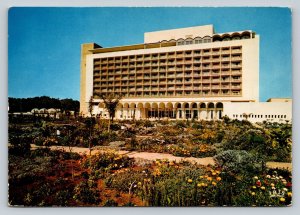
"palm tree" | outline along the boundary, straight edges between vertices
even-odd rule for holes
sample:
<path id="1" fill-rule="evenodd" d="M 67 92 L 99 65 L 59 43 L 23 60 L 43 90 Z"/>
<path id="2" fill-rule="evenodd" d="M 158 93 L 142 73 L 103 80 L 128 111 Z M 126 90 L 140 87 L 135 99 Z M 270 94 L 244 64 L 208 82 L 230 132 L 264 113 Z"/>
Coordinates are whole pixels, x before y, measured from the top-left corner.
<path id="1" fill-rule="evenodd" d="M 102 99 L 105 106 L 105 108 L 108 112 L 109 116 L 109 120 L 108 131 L 110 131 L 110 126 L 112 122 L 113 124 L 113 120 L 115 116 L 115 112 L 118 105 L 123 96 L 120 94 L 99 94 L 96 96 L 98 96 Z"/>

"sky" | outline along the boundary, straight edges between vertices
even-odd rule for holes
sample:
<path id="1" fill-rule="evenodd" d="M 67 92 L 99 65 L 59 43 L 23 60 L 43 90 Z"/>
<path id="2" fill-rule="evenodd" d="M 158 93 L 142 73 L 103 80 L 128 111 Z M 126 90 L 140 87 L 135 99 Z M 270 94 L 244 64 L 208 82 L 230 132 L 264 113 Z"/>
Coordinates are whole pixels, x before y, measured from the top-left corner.
<path id="1" fill-rule="evenodd" d="M 93 42 L 105 47 L 119 46 L 143 43 L 145 32 L 214 24 L 215 32 L 220 33 L 247 30 L 251 30 L 260 36 L 260 82 L 259 86 L 260 96 L 260 102 L 272 97 L 292 97 L 292 65 L 291 49 L 292 45 L 291 30 L 291 11 L 287 8 L 266 7 L 262 8 L 220 8 L 182 7 L 146 8 L 131 7 L 123 8 L 119 7 L 113 8 L 77 8 L 17 7 L 9 9 L 8 18 L 8 97 L 25 98 L 45 95 L 56 98 L 70 98 L 79 100 L 80 96 L 80 44 Z"/>

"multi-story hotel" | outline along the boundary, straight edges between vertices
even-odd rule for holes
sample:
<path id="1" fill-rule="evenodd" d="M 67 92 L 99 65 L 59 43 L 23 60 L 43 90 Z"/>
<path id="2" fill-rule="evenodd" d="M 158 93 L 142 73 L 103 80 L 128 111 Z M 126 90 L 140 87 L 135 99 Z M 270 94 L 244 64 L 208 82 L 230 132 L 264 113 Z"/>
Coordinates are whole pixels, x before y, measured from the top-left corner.
<path id="1" fill-rule="evenodd" d="M 116 112 L 116 119 L 144 118 L 154 119 L 158 118 L 207 120 L 220 119 L 225 115 L 234 119 L 247 119 L 255 122 L 264 120 L 281 122 L 292 121 L 292 104 L 291 99 L 271 99 L 266 102 L 259 102 L 259 36 L 251 30 L 225 33 L 215 33 L 212 25 L 144 33 L 144 44 L 105 48 L 93 43 L 82 45 L 81 64 L 81 80 L 80 113 L 85 116 L 89 115 L 88 107 L 92 96 L 94 106 L 92 114 L 106 116 L 106 111 L 97 94 L 123 94 L 123 98 L 120 103 Z"/>

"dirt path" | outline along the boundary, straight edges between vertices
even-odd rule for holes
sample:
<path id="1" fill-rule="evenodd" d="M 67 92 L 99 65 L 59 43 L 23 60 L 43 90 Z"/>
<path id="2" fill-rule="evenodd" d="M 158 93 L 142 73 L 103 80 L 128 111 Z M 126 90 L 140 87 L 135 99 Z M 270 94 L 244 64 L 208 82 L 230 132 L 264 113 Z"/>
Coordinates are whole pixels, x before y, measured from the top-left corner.
<path id="1" fill-rule="evenodd" d="M 170 161 L 174 161 L 178 162 L 183 160 L 184 161 L 188 161 L 199 164 L 204 165 L 214 165 L 214 161 L 212 157 L 201 158 L 187 157 L 179 157 L 164 153 L 156 153 L 144 152 L 128 151 L 116 150 L 117 153 L 124 155 L 126 155 L 131 158 L 138 159 L 142 159 L 155 161 L 155 160 L 159 159 L 164 160 L 162 159 L 167 159 Z M 278 162 L 267 162 L 267 167 L 274 168 L 287 169 L 291 171 L 292 169 L 292 164 L 290 163 Z M 89 149 L 87 148 L 75 147 L 71 147 L 71 151 L 74 152 L 81 154 L 89 154 Z M 62 150 L 64 150 L 68 152 L 70 151 L 69 147 L 63 146 L 51 146 L 50 148 L 53 150 L 57 149 Z M 91 154 L 95 154 L 99 152 L 105 151 L 105 149 L 93 149 L 91 153 Z M 32 145 L 30 146 L 33 148 L 37 148 L 40 146 Z"/>

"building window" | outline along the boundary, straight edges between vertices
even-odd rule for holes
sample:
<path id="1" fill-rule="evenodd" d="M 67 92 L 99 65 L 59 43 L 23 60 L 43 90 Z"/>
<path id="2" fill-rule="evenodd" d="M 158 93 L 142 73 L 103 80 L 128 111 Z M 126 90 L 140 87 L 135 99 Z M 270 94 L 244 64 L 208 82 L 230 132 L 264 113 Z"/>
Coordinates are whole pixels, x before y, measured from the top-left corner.
<path id="1" fill-rule="evenodd" d="M 202 39 L 195 39 L 195 44 L 201 44 L 202 43 Z"/>
<path id="2" fill-rule="evenodd" d="M 211 38 L 209 37 L 204 37 L 203 39 L 203 43 L 210 43 L 211 42 Z"/>

